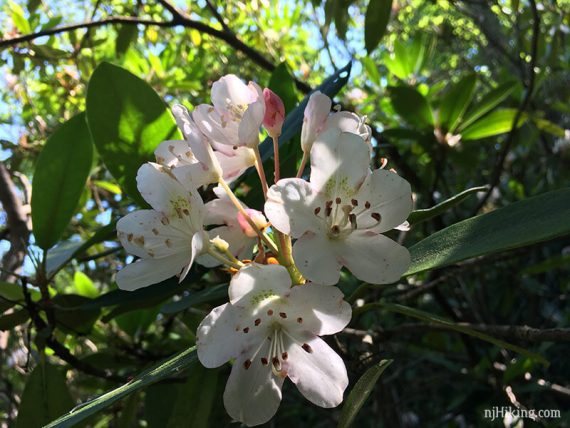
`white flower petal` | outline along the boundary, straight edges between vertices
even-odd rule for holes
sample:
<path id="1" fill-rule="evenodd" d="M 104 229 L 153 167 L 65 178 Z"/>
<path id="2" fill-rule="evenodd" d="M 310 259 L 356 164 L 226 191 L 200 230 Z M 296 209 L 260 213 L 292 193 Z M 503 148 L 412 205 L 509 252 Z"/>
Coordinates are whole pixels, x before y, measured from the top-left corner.
<path id="1" fill-rule="evenodd" d="M 122 245 L 128 253 L 145 258 L 151 257 L 156 258 L 166 257 L 174 254 L 187 253 L 189 248 L 189 241 L 192 235 L 192 230 L 186 233 L 186 229 L 176 228 L 172 227 L 169 220 L 165 218 L 165 216 L 154 210 L 141 210 L 130 213 L 117 222 L 117 233 Z M 176 222 L 178 220 L 174 219 L 172 221 Z"/>
<path id="2" fill-rule="evenodd" d="M 331 241 L 324 234 L 320 233 L 307 232 L 297 240 L 293 247 L 293 258 L 297 267 L 303 276 L 316 283 L 327 285 L 334 285 L 339 282 L 341 265 L 338 261 Z"/>
<path id="3" fill-rule="evenodd" d="M 198 161 L 194 156 L 187 142 L 180 140 L 169 140 L 161 143 L 154 151 L 157 163 L 169 167 L 176 167 L 184 165 L 190 165 L 194 164 Z"/>
<path id="4" fill-rule="evenodd" d="M 259 135 L 260 129 L 265 113 L 265 105 L 263 97 L 262 97 L 249 105 L 242 118 L 239 124 L 238 133 L 239 141 L 240 145 L 253 148 L 259 144 Z"/>
<path id="5" fill-rule="evenodd" d="M 260 358 L 253 358 L 247 370 L 244 365 L 248 356 L 241 356 L 234 364 L 223 395 L 224 404 L 227 412 L 232 418 L 241 422 L 248 426 L 253 426 L 265 423 L 271 419 L 277 411 L 282 398 L 281 389 L 285 378 L 274 376 L 270 367 L 261 363 Z"/>
<path id="6" fill-rule="evenodd" d="M 116 282 L 120 289 L 130 291 L 156 284 L 167 279 L 179 274 L 185 265 L 188 259 L 187 255 L 180 253 L 168 257 L 157 259 L 140 259 L 126 266 L 117 273 L 116 278 Z"/>
<path id="7" fill-rule="evenodd" d="M 369 171 L 368 167 L 370 160 L 370 156 L 368 146 L 361 137 L 351 133 L 339 133 L 335 130 L 330 130 L 319 135 L 311 150 L 311 169 L 310 182 L 314 189 L 322 193 L 328 198 L 333 200 L 337 197 L 344 199 L 349 198 L 358 191 Z"/>
<path id="8" fill-rule="evenodd" d="M 190 258 L 188 262 L 182 271 L 180 275 L 179 282 L 181 282 L 185 279 L 196 258 L 200 255 L 207 244 L 208 236 L 205 231 L 201 230 L 194 234 L 191 241 Z"/>
<path id="9" fill-rule="evenodd" d="M 371 130 L 369 126 L 364 123 L 364 119 L 355 113 L 347 111 L 341 111 L 339 112 L 334 112 L 329 115 L 323 133 L 332 128 L 336 129 L 340 132 L 349 132 L 361 136 L 368 144 L 370 150 L 373 150 L 370 142 L 371 138 Z"/>
<path id="10" fill-rule="evenodd" d="M 201 229 L 201 226 L 204 214 L 204 208 L 202 200 L 197 191 L 192 192 L 186 189 L 182 185 L 169 170 L 155 163 L 146 163 L 139 168 L 137 175 L 137 183 L 139 191 L 145 200 L 156 210 L 161 212 L 170 217 L 186 218 L 195 228 L 195 230 Z"/>
<path id="11" fill-rule="evenodd" d="M 395 173 L 381 169 L 377 169 L 371 173 L 356 196 L 362 206 L 366 200 L 370 202 L 370 208 L 362 215 L 357 217 L 357 223 L 359 229 L 367 228 L 378 223 L 370 214 L 374 213 L 380 214 L 380 223 L 374 229 L 375 232 L 384 232 L 392 229 L 402 224 L 408 217 L 412 209 L 413 204 L 410 184 L 404 179 Z"/>
<path id="12" fill-rule="evenodd" d="M 290 178 L 280 180 L 277 184 L 270 187 L 265 205 L 265 213 L 273 227 L 285 234 L 289 234 L 296 238 L 300 236 L 307 231 L 315 231 L 319 229 L 320 225 L 320 221 L 315 213 L 315 208 L 321 204 L 320 196 L 315 193 L 311 185 L 303 179 Z"/>
<path id="13" fill-rule="evenodd" d="M 397 281 L 408 268 L 411 260 L 409 251 L 404 247 L 384 236 L 373 232 L 356 230 L 352 233 L 341 243 L 335 248 L 341 261 L 358 279 L 373 284 L 387 284 Z"/>
<path id="14" fill-rule="evenodd" d="M 253 329 L 246 312 L 227 303 L 213 309 L 201 322 L 197 330 L 197 352 L 199 360 L 205 367 L 212 368 L 221 366 L 226 362 L 243 354 L 252 355 L 267 338 L 261 329 Z"/>
<path id="15" fill-rule="evenodd" d="M 323 129 L 326 123 L 328 115 L 331 109 L 332 103 L 331 99 L 319 91 L 315 91 L 310 97 L 304 112 L 304 117 L 301 134 L 301 144 L 303 152 L 307 153 L 310 152 L 312 146 L 317 136 Z"/>
<path id="16" fill-rule="evenodd" d="M 289 296 L 289 304 L 299 316 L 295 320 L 297 328 L 309 331 L 318 336 L 334 334 L 341 331 L 347 326 L 350 321 L 352 314 L 351 306 L 345 300 L 342 292 L 337 286 L 319 285 L 310 283 L 305 285 L 293 287 Z"/>
<path id="17" fill-rule="evenodd" d="M 249 104 L 255 100 L 255 92 L 238 77 L 232 74 L 229 74 L 222 77 L 217 81 L 213 83 L 211 91 L 211 99 L 216 110 L 223 111 L 227 109 L 229 104 L 234 105 L 245 105 Z"/>
<path id="18" fill-rule="evenodd" d="M 284 363 L 284 368 L 292 382 L 296 384 L 303 396 L 313 403 L 321 407 L 328 408 L 336 407 L 342 402 L 344 392 L 348 384 L 348 378 L 346 368 L 342 359 L 320 338 L 314 337 L 296 338 L 308 345 L 309 353 L 297 343 L 291 341 L 287 351 L 289 357 Z"/>
<path id="19" fill-rule="evenodd" d="M 231 149 L 232 151 L 231 156 L 221 151 L 216 151 L 215 154 L 223 172 L 223 177 L 227 182 L 231 182 L 239 177 L 249 168 L 255 164 L 255 155 L 252 149 L 245 147 L 239 147 L 236 149 Z"/>
<path id="20" fill-rule="evenodd" d="M 264 265 L 253 263 L 241 269 L 238 273 L 234 275 L 230 283 L 229 290 L 229 295 L 230 301 L 233 305 L 238 304 L 245 306 L 252 305 L 257 305 L 266 298 L 277 297 L 283 296 L 290 291 L 291 285 L 291 279 L 285 267 L 278 265 Z"/>
<path id="21" fill-rule="evenodd" d="M 196 107 L 193 112 L 192 116 L 196 124 L 200 130 L 212 144 L 217 144 L 229 146 L 231 148 L 239 143 L 238 130 L 239 122 L 228 119 L 223 119 L 217 111 L 212 106 L 203 104 Z"/>

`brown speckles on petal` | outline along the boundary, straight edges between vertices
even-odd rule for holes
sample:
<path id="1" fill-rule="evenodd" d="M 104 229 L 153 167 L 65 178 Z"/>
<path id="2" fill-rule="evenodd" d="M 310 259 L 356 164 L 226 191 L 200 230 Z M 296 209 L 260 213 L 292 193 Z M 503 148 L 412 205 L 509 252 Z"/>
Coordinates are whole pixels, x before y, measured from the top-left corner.
<path id="1" fill-rule="evenodd" d="M 254 321 L 254 325 L 257 326 L 259 326 L 260 322 L 261 324 L 261 320 L 262 319 L 258 318 Z"/>
<path id="2" fill-rule="evenodd" d="M 244 329 L 243 327 L 243 332 L 246 333 L 250 332 L 249 331 L 249 327 L 245 327 Z"/>
<path id="3" fill-rule="evenodd" d="M 271 309 L 270 309 L 267 311 L 267 315 L 270 316 L 274 315 L 273 314 L 273 310 Z"/>
<path id="4" fill-rule="evenodd" d="M 170 248 L 172 247 L 172 241 L 170 239 L 166 239 L 165 241 L 165 245 Z"/>
<path id="5" fill-rule="evenodd" d="M 302 346 L 303 350 L 304 350 L 308 353 L 312 353 L 313 351 L 310 345 L 306 343 L 303 343 Z"/>
<path id="6" fill-rule="evenodd" d="M 303 323 L 303 319 L 302 317 L 298 317 L 297 320 L 298 323 L 301 324 Z"/>
<path id="7" fill-rule="evenodd" d="M 285 319 L 287 318 L 287 314 L 284 312 L 280 312 L 279 315 L 281 318 Z"/>
<path id="8" fill-rule="evenodd" d="M 159 231 L 155 228 L 152 228 L 152 233 L 155 235 L 159 235 Z"/>
<path id="9" fill-rule="evenodd" d="M 252 363 L 249 359 L 245 361 L 243 365 L 246 370 L 249 369 Z"/>
<path id="10" fill-rule="evenodd" d="M 268 365 L 268 359 L 264 357 L 261 358 L 261 363 L 264 365 Z"/>

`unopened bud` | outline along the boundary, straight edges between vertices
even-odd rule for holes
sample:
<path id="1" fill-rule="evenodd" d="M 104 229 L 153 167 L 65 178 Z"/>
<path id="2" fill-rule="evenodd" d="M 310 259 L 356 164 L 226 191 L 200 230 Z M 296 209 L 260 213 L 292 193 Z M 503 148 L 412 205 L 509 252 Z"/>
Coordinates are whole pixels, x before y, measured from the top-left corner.
<path id="1" fill-rule="evenodd" d="M 256 226 L 261 230 L 265 229 L 268 225 L 267 219 L 265 217 L 262 212 L 249 208 L 245 210 L 247 214 L 253 221 Z M 253 229 L 245 217 L 240 211 L 237 215 L 238 222 L 241 228 L 245 235 L 251 238 L 256 237 L 257 235 L 256 231 Z"/>
<path id="2" fill-rule="evenodd" d="M 272 137 L 276 137 L 280 136 L 285 116 L 285 109 L 284 104 L 280 97 L 268 88 L 263 89 L 263 94 L 265 101 L 265 113 L 263 121 L 263 125 Z"/>
<path id="3" fill-rule="evenodd" d="M 215 248 L 219 251 L 222 252 L 226 252 L 229 248 L 229 243 L 217 236 L 214 238 L 210 240 L 212 241 L 210 241 Z"/>

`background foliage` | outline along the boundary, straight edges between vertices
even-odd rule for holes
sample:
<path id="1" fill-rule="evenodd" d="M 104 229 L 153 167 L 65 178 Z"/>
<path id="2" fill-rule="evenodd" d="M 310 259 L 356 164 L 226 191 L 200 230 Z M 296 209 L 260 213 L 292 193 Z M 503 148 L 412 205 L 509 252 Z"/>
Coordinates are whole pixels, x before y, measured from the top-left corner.
<path id="1" fill-rule="evenodd" d="M 562 410 L 562 419 L 533 421 L 541 426 L 562 426 L 569 417 L 569 341 L 567 296 L 570 286 L 569 220 L 570 100 L 568 32 L 570 3 L 566 0 L 432 1 L 407 0 L 215 1 L 11 0 L 1 2 L 0 175 L 2 268 L 0 275 L 0 418 L 3 424 L 25 428 L 46 425 L 80 403 L 87 403 L 52 426 L 70 426 L 81 420 L 85 426 L 225 426 L 230 423 L 220 400 L 229 367 L 205 371 L 192 354 L 196 326 L 212 306 L 223 302 L 229 277 L 224 273 L 196 268 L 180 286 L 175 279 L 131 293 L 116 290 L 113 273 L 130 259 L 116 242 L 114 221 L 143 202 L 134 187 L 134 174 L 160 141 L 177 136 L 167 105 L 178 101 L 190 107 L 209 102 L 210 83 L 229 72 L 270 87 L 283 97 L 289 113 L 289 134 L 281 139 L 285 174 L 291 175 L 299 158 L 300 109 L 293 110 L 311 89 L 321 84 L 344 108 L 367 116 L 373 131 L 376 166 L 384 159 L 412 184 L 417 211 L 411 215 L 412 231 L 398 236 L 411 249 L 414 260 L 408 275 L 396 284 L 372 287 L 344 274 L 340 286 L 357 308 L 349 328 L 331 342 L 347 363 L 352 388 L 365 371 L 346 404 L 356 411 L 324 410 L 306 403 L 290 384 L 285 387 L 284 402 L 271 426 L 391 426 L 484 426 L 483 410 L 498 406 Z M 256 177 L 248 176 L 239 188 L 249 205 L 260 207 L 260 195 L 247 192 Z"/>

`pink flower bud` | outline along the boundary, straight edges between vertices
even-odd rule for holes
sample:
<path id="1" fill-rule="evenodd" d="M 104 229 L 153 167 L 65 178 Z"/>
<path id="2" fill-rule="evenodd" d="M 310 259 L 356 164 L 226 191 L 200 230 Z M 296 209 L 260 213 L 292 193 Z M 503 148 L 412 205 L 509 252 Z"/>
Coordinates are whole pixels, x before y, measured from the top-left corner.
<path id="1" fill-rule="evenodd" d="M 268 226 L 268 222 L 264 215 L 260 212 L 256 210 L 247 208 L 245 210 L 254 223 L 258 228 L 262 230 Z M 246 236 L 252 238 L 257 236 L 255 230 L 251 227 L 249 223 L 241 212 L 237 212 L 237 218 L 239 225 L 243 232 Z"/>
<path id="2" fill-rule="evenodd" d="M 266 87 L 263 91 L 263 95 L 265 100 L 265 115 L 263 121 L 263 125 L 271 136 L 280 136 L 285 114 L 285 108 L 283 102 L 279 96 Z"/>

